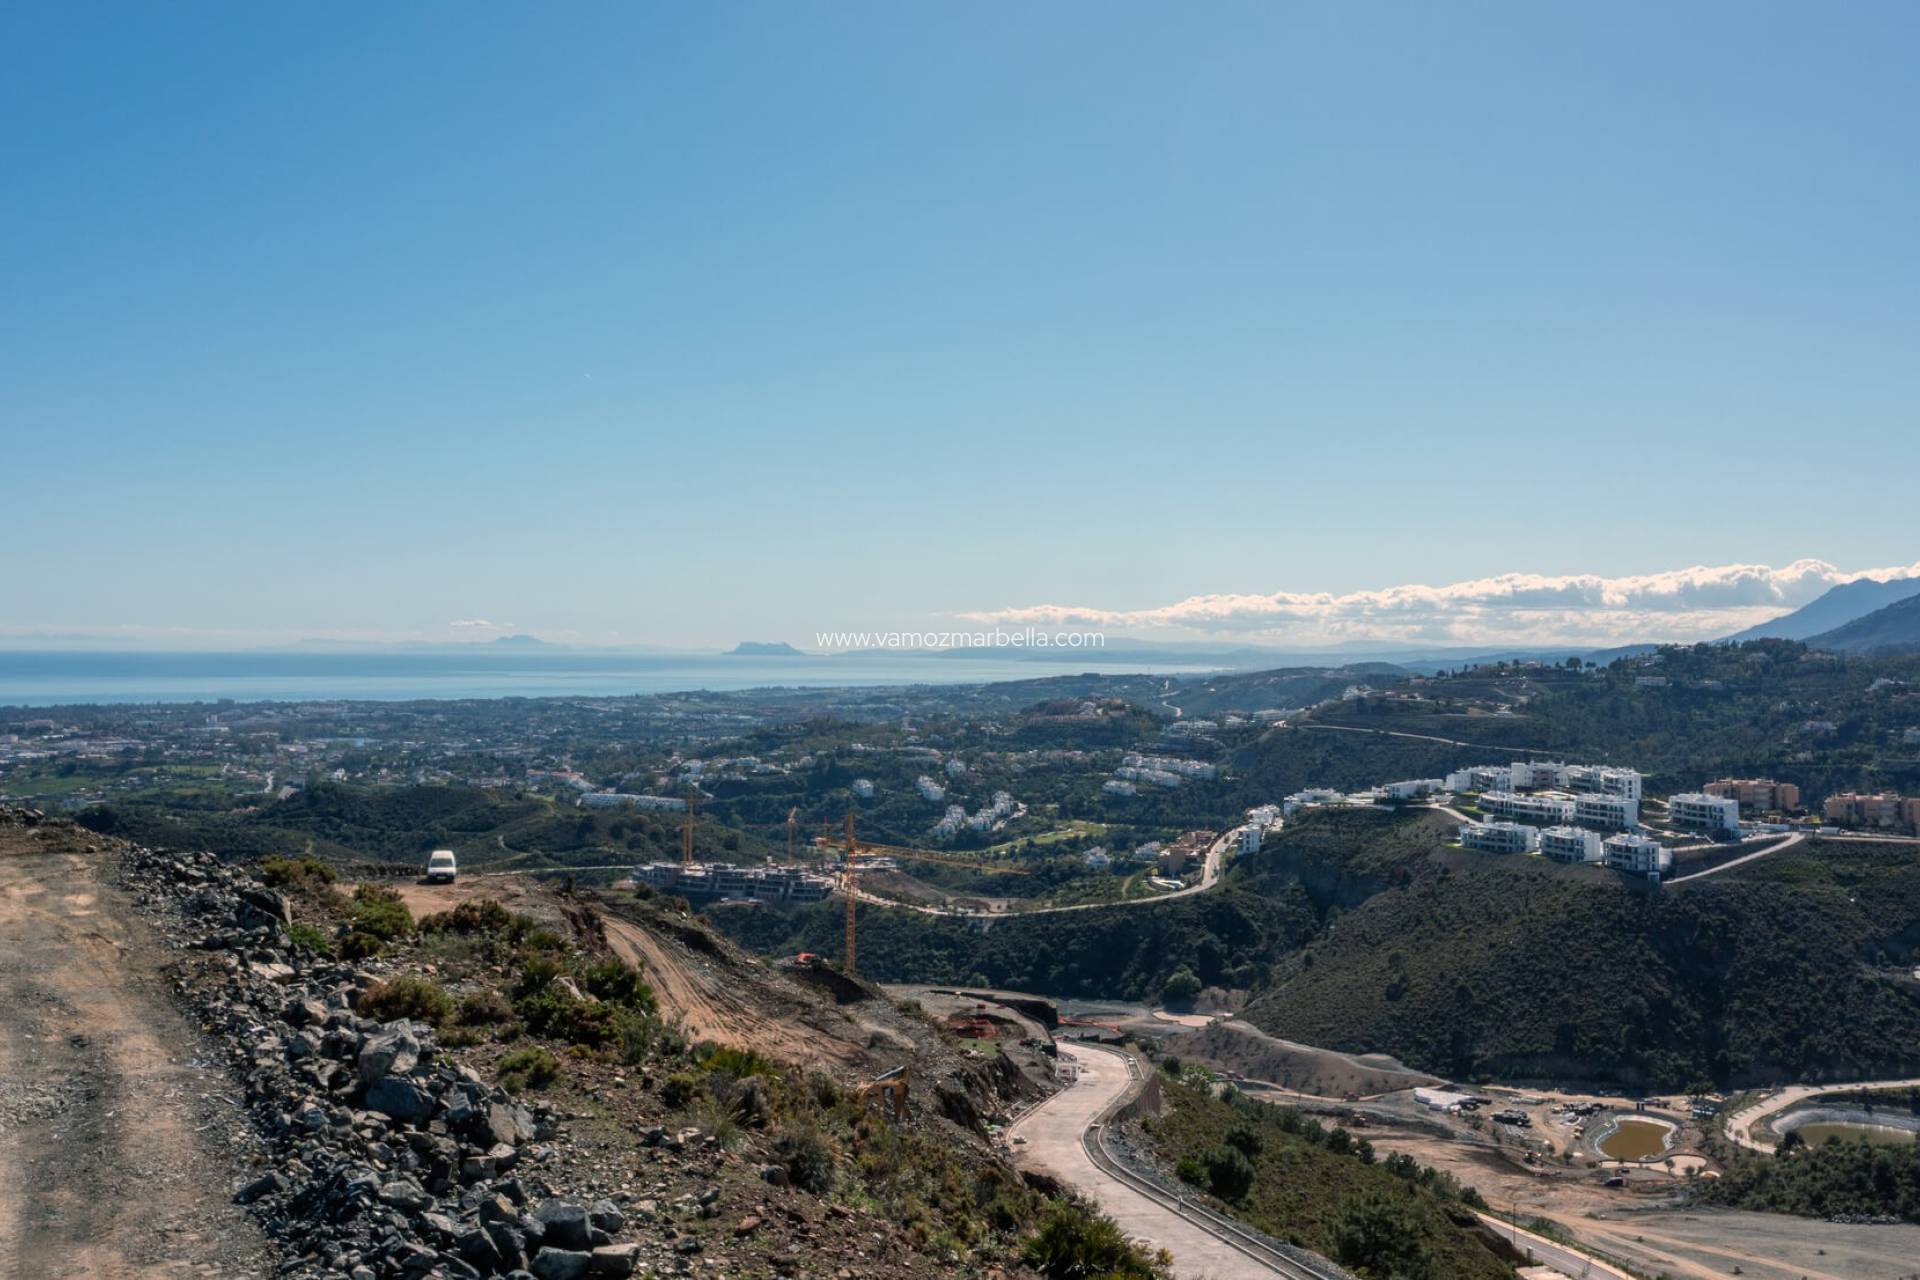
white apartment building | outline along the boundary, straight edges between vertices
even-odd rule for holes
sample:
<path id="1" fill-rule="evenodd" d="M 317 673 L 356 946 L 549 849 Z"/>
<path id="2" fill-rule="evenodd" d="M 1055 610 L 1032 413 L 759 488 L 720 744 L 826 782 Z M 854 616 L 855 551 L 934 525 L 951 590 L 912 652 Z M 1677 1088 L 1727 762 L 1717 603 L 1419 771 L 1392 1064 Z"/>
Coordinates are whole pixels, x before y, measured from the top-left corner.
<path id="1" fill-rule="evenodd" d="M 612 808 L 627 806 L 647 810 L 672 811 L 684 811 L 686 804 L 685 799 L 652 795 L 609 792 L 594 792 L 580 796 L 579 802 L 582 806 L 596 808 Z"/>
<path id="2" fill-rule="evenodd" d="M 1709 833 L 1738 831 L 1739 827 L 1739 803 L 1737 798 L 1713 796 L 1698 792 L 1673 795 L 1668 798 L 1669 819 L 1672 825 Z"/>
<path id="3" fill-rule="evenodd" d="M 1445 780 L 1437 778 L 1398 781 L 1385 784 L 1378 789 L 1381 798 L 1392 801 L 1402 802 L 1424 797 L 1446 790 Z"/>
<path id="4" fill-rule="evenodd" d="M 1087 851 L 1085 855 L 1085 865 L 1089 870 L 1100 871 L 1109 869 L 1111 865 L 1111 857 L 1103 847 L 1096 847 Z"/>
<path id="5" fill-rule="evenodd" d="M 856 780 L 850 785 L 855 796 L 864 799 L 871 799 L 875 793 L 875 784 L 869 779 L 861 778 Z"/>
<path id="6" fill-rule="evenodd" d="M 1539 851 L 1545 856 L 1556 861 L 1574 863 L 1600 863 L 1604 857 L 1603 839 L 1598 832 L 1574 826 L 1554 826 L 1541 831 L 1539 841 Z"/>
<path id="7" fill-rule="evenodd" d="M 1518 823 L 1497 821 L 1495 822 L 1470 823 L 1462 828 L 1460 834 L 1461 842 L 1464 847 L 1490 853 L 1511 854 L 1531 852 L 1538 848 L 1540 834 L 1538 828 Z"/>
<path id="8" fill-rule="evenodd" d="M 1510 791 L 1488 791 L 1481 795 L 1478 802 L 1484 812 L 1495 817 L 1551 824 L 1568 824 L 1574 820 L 1575 806 L 1573 801 L 1549 796 L 1522 794 Z"/>
<path id="9" fill-rule="evenodd" d="M 956 758 L 947 760 L 944 767 L 949 776 L 954 777 L 964 776 L 967 772 L 967 765 L 961 760 Z"/>
<path id="10" fill-rule="evenodd" d="M 1639 828 L 1638 801 L 1627 797 L 1598 792 L 1577 794 L 1574 801 L 1574 821 L 1581 826 L 1612 830 L 1635 830 Z"/>
<path id="11" fill-rule="evenodd" d="M 1553 787 L 1557 788 L 1566 786 L 1567 765 L 1560 762 L 1536 762 L 1514 762 L 1510 767 L 1513 787 L 1517 789 Z"/>
<path id="12" fill-rule="evenodd" d="M 1129 797 L 1137 794 L 1137 788 L 1132 781 L 1114 778 L 1106 780 L 1103 784 L 1102 792 L 1109 795 Z"/>
<path id="13" fill-rule="evenodd" d="M 926 775 L 920 775 L 916 780 L 916 789 L 923 798 L 934 803 L 942 803 L 945 798 L 945 789 L 930 777 Z"/>
<path id="14" fill-rule="evenodd" d="M 1329 788 L 1310 788 L 1284 797 L 1281 808 L 1283 816 L 1291 816 L 1301 808 L 1336 803 L 1345 799 L 1343 793 Z"/>
<path id="15" fill-rule="evenodd" d="M 1454 778 L 1462 775 L 1454 775 L 1447 780 L 1449 790 L 1498 791 L 1511 791 L 1514 785 L 1512 769 L 1504 766 L 1477 766 L 1464 771 L 1464 785 L 1454 785 Z"/>
<path id="16" fill-rule="evenodd" d="M 1651 837 L 1635 833 L 1622 833 L 1608 838 L 1604 843 L 1606 865 L 1610 868 L 1635 874 L 1656 876 L 1666 874 L 1672 867 L 1672 852 Z"/>
<path id="17" fill-rule="evenodd" d="M 1642 775 L 1635 770 L 1591 765 L 1577 765 L 1566 768 L 1564 785 L 1573 791 L 1598 792 L 1620 796 L 1638 801 L 1642 798 Z"/>

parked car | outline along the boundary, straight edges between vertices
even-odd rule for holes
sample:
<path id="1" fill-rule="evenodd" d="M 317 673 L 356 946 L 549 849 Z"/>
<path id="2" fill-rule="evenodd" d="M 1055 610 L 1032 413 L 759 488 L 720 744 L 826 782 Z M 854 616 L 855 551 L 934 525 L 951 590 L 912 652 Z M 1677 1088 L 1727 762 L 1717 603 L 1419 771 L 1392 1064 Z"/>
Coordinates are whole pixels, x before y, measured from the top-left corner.
<path id="1" fill-rule="evenodd" d="M 457 861 L 453 850 L 433 850 L 426 868 L 425 879 L 430 883 L 453 883 L 457 876 Z"/>

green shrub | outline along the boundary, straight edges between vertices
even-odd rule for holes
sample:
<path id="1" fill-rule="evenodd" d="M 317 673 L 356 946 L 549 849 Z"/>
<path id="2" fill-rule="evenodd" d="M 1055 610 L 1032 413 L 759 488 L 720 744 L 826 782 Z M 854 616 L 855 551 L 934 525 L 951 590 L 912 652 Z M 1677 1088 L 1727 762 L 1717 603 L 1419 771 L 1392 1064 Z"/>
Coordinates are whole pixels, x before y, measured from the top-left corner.
<path id="1" fill-rule="evenodd" d="M 1210 1151 L 1204 1159 L 1208 1186 L 1214 1195 L 1232 1204 L 1244 1199 L 1253 1185 L 1255 1170 L 1247 1155 L 1234 1147 L 1224 1145 Z"/>
<path id="2" fill-rule="evenodd" d="M 1104 1280 L 1152 1280 L 1153 1266 L 1111 1219 L 1070 1202 L 1056 1202 L 1034 1237 L 1029 1240 L 1022 1253 L 1022 1259 L 1051 1280 L 1086 1280 L 1090 1277 L 1100 1277 Z"/>
<path id="3" fill-rule="evenodd" d="M 514 1016 L 512 1005 L 503 994 L 491 988 L 467 994 L 459 1003 L 456 1016 L 459 1023 L 468 1026 L 495 1026 L 512 1021 Z"/>
<path id="4" fill-rule="evenodd" d="M 431 914 L 422 918 L 418 927 L 423 932 L 450 932 L 464 934 L 489 933 L 502 933 L 510 930 L 515 918 L 499 901 L 489 898 L 459 903 L 449 911 Z"/>
<path id="5" fill-rule="evenodd" d="M 273 854 L 259 863 L 259 878 L 268 886 L 277 888 L 298 887 L 318 890 L 334 883 L 337 877 L 332 867 L 320 860 L 312 857 L 289 858 Z"/>
<path id="6" fill-rule="evenodd" d="M 831 1147 L 818 1131 L 809 1127 L 787 1130 L 776 1141 L 773 1148 L 774 1158 L 786 1168 L 791 1182 L 801 1189 L 815 1195 L 824 1195 L 832 1190 L 835 1179 L 835 1163 Z"/>
<path id="7" fill-rule="evenodd" d="M 356 1011 L 362 1016 L 385 1022 L 401 1018 L 415 1019 L 438 1027 L 452 1018 L 453 1001 L 446 991 L 433 981 L 408 975 L 400 975 L 374 984 L 363 993 Z"/>
<path id="8" fill-rule="evenodd" d="M 599 999 L 652 1014 L 657 1008 L 654 994 L 637 970 L 617 959 L 609 959 L 587 969 L 582 976 L 582 984 L 587 992 Z"/>
<path id="9" fill-rule="evenodd" d="M 289 939 L 295 944 L 320 955 L 331 956 L 334 951 L 334 942 L 326 932 L 307 922 L 295 921 L 287 928 Z"/>
<path id="10" fill-rule="evenodd" d="M 528 955 L 523 961 L 520 973 L 515 986 L 516 997 L 527 997 L 542 993 L 557 979 L 565 974 L 565 967 L 557 961 L 544 955 Z"/>
<path id="11" fill-rule="evenodd" d="M 398 892 L 387 886 L 365 884 L 356 889 L 353 900 L 352 925 L 355 930 L 388 942 L 404 939 L 413 932 L 415 921 Z"/>
<path id="12" fill-rule="evenodd" d="M 541 1047 L 527 1047 L 510 1052 L 500 1060 L 498 1071 L 501 1085 L 516 1094 L 526 1090 L 543 1088 L 553 1083 L 560 1074 L 561 1064 L 553 1054 Z"/>
<path id="13" fill-rule="evenodd" d="M 380 938 L 369 933 L 353 930 L 341 937 L 338 943 L 338 953 L 341 958 L 351 961 L 370 958 L 379 954 L 384 950 L 384 944 Z"/>
<path id="14" fill-rule="evenodd" d="M 576 1000 L 557 987 L 551 985 L 514 1002 L 514 1010 L 531 1034 L 539 1037 L 596 1047 L 612 1029 L 610 1015 L 600 1024 L 598 1014 L 607 1007 Z"/>
<path id="15" fill-rule="evenodd" d="M 694 1049 L 694 1059 L 712 1074 L 723 1075 L 736 1079 L 757 1076 L 776 1078 L 782 1073 L 776 1063 L 755 1051 L 724 1046 L 714 1042 L 703 1042 Z"/>
<path id="16" fill-rule="evenodd" d="M 705 1081 L 694 1073 L 682 1071 L 670 1075 L 663 1083 L 660 1091 L 662 1100 L 669 1107 L 684 1108 L 703 1092 Z"/>

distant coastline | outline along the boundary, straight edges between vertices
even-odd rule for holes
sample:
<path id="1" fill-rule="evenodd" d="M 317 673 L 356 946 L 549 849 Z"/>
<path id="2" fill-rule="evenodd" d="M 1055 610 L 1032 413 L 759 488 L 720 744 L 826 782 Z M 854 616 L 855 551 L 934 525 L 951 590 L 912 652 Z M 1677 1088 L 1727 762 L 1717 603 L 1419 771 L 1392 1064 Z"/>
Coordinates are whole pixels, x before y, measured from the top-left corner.
<path id="1" fill-rule="evenodd" d="M 165 702 L 475 699 L 515 697 L 603 697 L 695 691 L 727 692 L 770 687 L 866 687 L 895 685 L 992 683 L 1079 672 L 1185 674 L 1218 669 L 1214 664 L 1142 660 L 1136 655 L 1109 660 L 1083 653 L 1056 664 L 988 655 L 935 662 L 909 655 L 874 656 L 855 662 L 745 654 L 642 654 L 483 644 L 460 651 L 370 652 L 278 651 L 224 652 L 0 651 L 0 708 Z"/>

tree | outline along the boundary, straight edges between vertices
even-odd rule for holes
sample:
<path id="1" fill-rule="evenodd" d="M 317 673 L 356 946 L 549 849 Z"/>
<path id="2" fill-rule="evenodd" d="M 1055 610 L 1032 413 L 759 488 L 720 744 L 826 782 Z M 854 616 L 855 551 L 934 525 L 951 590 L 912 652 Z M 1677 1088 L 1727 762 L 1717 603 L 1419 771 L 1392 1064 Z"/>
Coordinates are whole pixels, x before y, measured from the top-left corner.
<path id="1" fill-rule="evenodd" d="M 1255 1175 L 1254 1166 L 1244 1153 L 1233 1147 L 1224 1145 L 1210 1150 L 1204 1161 L 1209 1186 L 1215 1196 L 1230 1202 L 1240 1202 L 1252 1188 Z"/>
<path id="2" fill-rule="evenodd" d="M 1170 1005 L 1188 1002 L 1195 998 L 1203 988 L 1201 980 L 1188 968 L 1183 966 L 1167 979 L 1162 989 L 1163 1002 Z"/>

